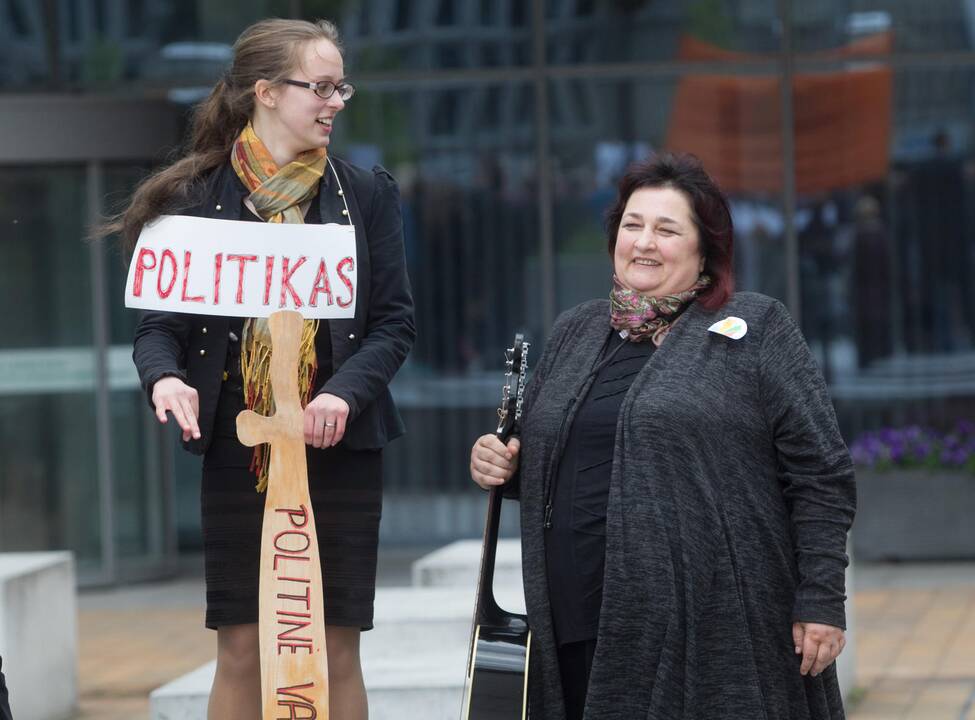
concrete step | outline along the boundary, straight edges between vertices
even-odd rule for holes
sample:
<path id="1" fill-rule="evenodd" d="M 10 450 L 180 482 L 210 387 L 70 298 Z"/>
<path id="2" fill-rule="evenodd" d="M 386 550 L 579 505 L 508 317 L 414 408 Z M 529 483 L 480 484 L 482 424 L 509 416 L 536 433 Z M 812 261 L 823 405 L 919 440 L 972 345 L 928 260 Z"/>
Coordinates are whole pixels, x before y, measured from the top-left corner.
<path id="1" fill-rule="evenodd" d="M 364 677 L 369 696 L 371 720 L 401 720 L 405 718 L 422 718 L 432 720 L 456 720 L 460 711 L 474 603 L 474 588 L 470 587 L 382 588 L 377 590 L 375 610 L 375 629 L 362 635 L 362 657 Z M 205 720 L 209 689 L 212 683 L 214 663 L 208 664 L 152 692 L 150 696 L 152 720 Z M 520 589 L 498 588 L 498 602 L 516 612 L 524 612 Z"/>
<path id="2" fill-rule="evenodd" d="M 476 588 L 480 568 L 482 540 L 459 540 L 432 552 L 415 561 L 412 566 L 412 582 L 415 587 L 435 587 L 452 586 Z M 517 588 L 521 593 L 522 583 L 521 552 L 521 539 L 504 539 L 498 541 L 495 557 L 494 583 L 496 588 Z"/>
<path id="3" fill-rule="evenodd" d="M 13 716 L 19 720 L 59 720 L 70 715 L 77 704 L 77 620 L 74 559 L 70 552 L 30 552 L 26 553 L 0 553 L 0 655 L 3 659 L 7 685 L 11 690 L 10 702 Z"/>
<path id="4" fill-rule="evenodd" d="M 460 714 L 463 689 L 463 665 L 466 660 L 466 647 L 462 653 L 428 653 L 415 655 L 409 664 L 402 662 L 394 663 L 372 662 L 367 653 L 363 653 L 363 670 L 369 698 L 369 715 L 372 720 L 401 720 L 405 718 L 421 718 L 433 720 L 457 720 Z M 154 720 L 205 720 L 209 694 L 215 668 L 215 660 L 152 692 L 150 696 L 150 717 Z"/>

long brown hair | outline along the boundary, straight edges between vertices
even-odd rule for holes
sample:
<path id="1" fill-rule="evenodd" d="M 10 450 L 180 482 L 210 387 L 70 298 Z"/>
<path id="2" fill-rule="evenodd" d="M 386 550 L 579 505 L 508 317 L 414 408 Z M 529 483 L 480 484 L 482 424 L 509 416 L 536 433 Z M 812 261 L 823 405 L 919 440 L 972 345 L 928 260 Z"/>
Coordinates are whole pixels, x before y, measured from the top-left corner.
<path id="1" fill-rule="evenodd" d="M 235 42 L 231 67 L 216 84 L 207 98 L 195 108 L 190 125 L 190 140 L 185 157 L 145 178 L 137 187 L 127 208 L 96 229 L 96 238 L 119 232 L 125 253 L 130 254 L 144 225 L 164 213 L 174 213 L 193 205 L 193 190 L 210 172 L 227 161 L 234 142 L 253 114 L 255 99 L 254 85 L 260 78 L 279 84 L 298 65 L 302 49 L 307 43 L 327 39 L 341 51 L 337 26 L 326 19 L 313 22 L 285 19 L 267 19 L 256 23 L 244 30 Z"/>

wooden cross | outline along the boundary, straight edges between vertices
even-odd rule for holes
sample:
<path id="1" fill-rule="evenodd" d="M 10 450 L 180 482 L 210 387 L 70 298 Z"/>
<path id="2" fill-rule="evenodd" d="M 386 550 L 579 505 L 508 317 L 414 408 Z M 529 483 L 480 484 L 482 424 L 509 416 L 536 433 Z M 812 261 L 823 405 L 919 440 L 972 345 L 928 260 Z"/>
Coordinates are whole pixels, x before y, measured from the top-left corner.
<path id="1" fill-rule="evenodd" d="M 247 410 L 237 416 L 237 430 L 240 441 L 247 447 L 269 442 L 270 464 L 262 533 L 259 602 L 259 623 L 263 719 L 328 720 L 328 680 L 322 576 L 314 517 L 309 493 L 302 410 L 298 387 L 299 346 L 304 322 L 299 312 L 277 311 L 268 318 L 272 341 L 271 374 L 275 414 L 269 418 Z"/>

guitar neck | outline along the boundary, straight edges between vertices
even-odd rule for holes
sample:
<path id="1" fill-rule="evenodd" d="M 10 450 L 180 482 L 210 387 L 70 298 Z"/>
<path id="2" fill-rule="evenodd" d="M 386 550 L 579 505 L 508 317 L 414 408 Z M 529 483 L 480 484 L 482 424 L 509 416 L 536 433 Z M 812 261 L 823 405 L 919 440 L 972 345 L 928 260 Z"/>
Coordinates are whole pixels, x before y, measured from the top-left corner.
<path id="1" fill-rule="evenodd" d="M 475 624 L 482 624 L 501 621 L 514 616 L 502 610 L 497 604 L 494 593 L 494 580 L 501 511 L 504 490 L 502 486 L 496 486 L 489 491 L 488 504 L 476 601 Z M 521 334 L 517 334 L 512 348 L 506 353 L 508 370 L 499 415 L 500 422 L 495 432 L 496 437 L 505 445 L 516 432 L 521 413 L 525 375 L 527 368 L 527 352 L 529 345 L 523 338 Z"/>
<path id="2" fill-rule="evenodd" d="M 478 587 L 476 618 L 478 623 L 485 623 L 497 618 L 501 612 L 494 595 L 494 579 L 503 490 L 500 486 L 489 490 L 487 515 L 482 550 L 481 564 Z"/>

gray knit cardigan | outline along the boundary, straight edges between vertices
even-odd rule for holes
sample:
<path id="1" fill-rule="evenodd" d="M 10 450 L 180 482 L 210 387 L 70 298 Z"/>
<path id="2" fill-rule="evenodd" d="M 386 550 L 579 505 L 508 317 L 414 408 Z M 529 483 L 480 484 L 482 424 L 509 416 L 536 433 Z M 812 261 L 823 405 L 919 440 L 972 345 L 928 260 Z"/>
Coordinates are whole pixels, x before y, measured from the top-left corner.
<path id="1" fill-rule="evenodd" d="M 605 580 L 601 615 L 585 720 L 842 720 L 844 714 L 834 666 L 815 678 L 801 675 L 790 632 L 794 620 L 844 626 L 846 538 L 855 510 L 854 472 L 822 376 L 797 326 L 779 301 L 754 293 L 738 293 L 716 313 L 692 304 L 636 378 L 620 409 L 607 511 Z M 532 719 L 565 720 L 545 572 L 544 487 L 554 476 L 564 437 L 590 381 L 588 375 L 610 331 L 608 300 L 597 300 L 576 307 L 559 317 L 526 389 L 519 488 L 526 601 L 533 634 L 530 675 Z M 747 334 L 738 341 L 707 330 L 714 323 L 731 315 L 747 321 Z"/>

